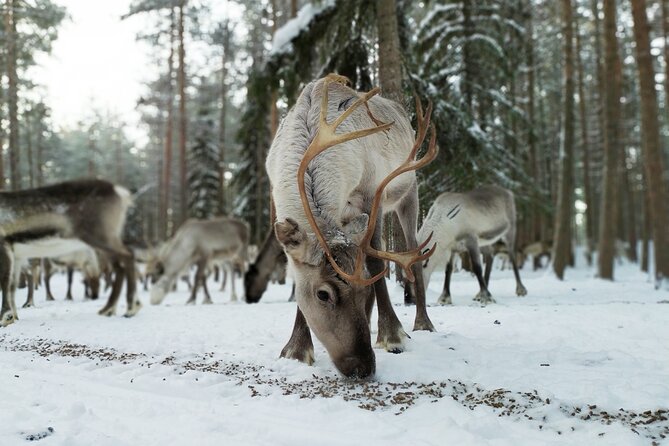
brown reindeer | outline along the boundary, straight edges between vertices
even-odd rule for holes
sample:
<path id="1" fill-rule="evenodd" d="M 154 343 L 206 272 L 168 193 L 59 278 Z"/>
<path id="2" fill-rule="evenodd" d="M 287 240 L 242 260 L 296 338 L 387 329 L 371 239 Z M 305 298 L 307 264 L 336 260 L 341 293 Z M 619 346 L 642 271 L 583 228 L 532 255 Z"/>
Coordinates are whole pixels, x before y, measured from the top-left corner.
<path id="1" fill-rule="evenodd" d="M 6 326 L 18 319 L 15 301 L 15 292 L 21 265 L 26 259 L 60 256 L 90 246 L 107 253 L 112 260 L 115 276 L 113 287 L 107 303 L 98 313 L 107 316 L 114 314 L 123 283 L 127 277 L 127 316 L 134 316 L 142 306 L 136 297 L 135 268 L 132 254 L 120 241 L 127 210 L 131 203 L 131 196 L 125 188 L 100 180 L 81 180 L 61 183 L 35 189 L 0 193 L 0 286 L 2 290 L 2 306 L 0 310 L 0 326 Z"/>

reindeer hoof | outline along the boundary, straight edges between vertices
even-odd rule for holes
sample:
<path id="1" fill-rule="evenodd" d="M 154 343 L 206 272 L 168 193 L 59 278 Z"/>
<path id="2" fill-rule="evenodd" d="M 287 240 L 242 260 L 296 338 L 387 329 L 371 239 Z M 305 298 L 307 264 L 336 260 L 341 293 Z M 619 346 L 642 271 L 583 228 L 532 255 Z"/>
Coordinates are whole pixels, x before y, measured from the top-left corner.
<path id="1" fill-rule="evenodd" d="M 527 291 L 525 287 L 522 285 L 518 285 L 516 291 L 517 296 L 520 297 L 525 296 L 527 295 Z"/>
<path id="2" fill-rule="evenodd" d="M 314 362 L 314 353 L 313 346 L 305 348 L 295 348 L 290 342 L 281 351 L 280 357 L 299 361 L 308 365 L 312 365 Z"/>
<path id="3" fill-rule="evenodd" d="M 46 300 L 47 301 L 55 301 L 54 297 L 51 295 L 47 295 Z"/>
<path id="4" fill-rule="evenodd" d="M 5 327 L 15 322 L 18 318 L 16 317 L 11 313 L 5 313 L 0 320 L 0 327 Z"/>
<path id="5" fill-rule="evenodd" d="M 142 307 L 142 306 L 141 302 L 137 300 L 130 306 L 124 315 L 127 318 L 132 317 L 137 314 Z"/>
<path id="6" fill-rule="evenodd" d="M 489 291 L 485 290 L 487 291 L 482 291 L 477 294 L 474 299 L 474 301 L 476 301 L 480 302 L 482 306 L 484 306 L 490 303 L 496 303 Z"/>
<path id="7" fill-rule="evenodd" d="M 204 300 L 202 303 L 206 305 L 212 305 L 213 303 L 214 302 L 210 299 L 206 299 L 208 300 Z"/>
<path id="8" fill-rule="evenodd" d="M 401 353 L 405 350 L 404 341 L 405 338 L 409 338 L 408 334 L 400 327 L 400 328 L 393 333 L 383 334 L 381 332 L 381 328 L 380 328 L 375 347 L 384 349 L 388 352 L 396 354 Z"/>
<path id="9" fill-rule="evenodd" d="M 433 325 L 431 321 L 429 319 L 425 319 L 420 321 L 416 320 L 414 326 L 413 331 L 423 331 L 436 332 L 436 330 Z"/>
<path id="10" fill-rule="evenodd" d="M 452 305 L 452 300 L 450 295 L 441 295 L 438 300 L 437 303 L 437 304 L 442 305 Z"/>
<path id="11" fill-rule="evenodd" d="M 195 300 L 190 300 L 190 299 L 184 304 L 187 305 L 195 305 L 196 301 L 195 303 Z"/>
<path id="12" fill-rule="evenodd" d="M 115 313 L 115 308 L 113 307 L 109 308 L 105 307 L 98 311 L 98 315 L 110 317 L 114 315 Z"/>

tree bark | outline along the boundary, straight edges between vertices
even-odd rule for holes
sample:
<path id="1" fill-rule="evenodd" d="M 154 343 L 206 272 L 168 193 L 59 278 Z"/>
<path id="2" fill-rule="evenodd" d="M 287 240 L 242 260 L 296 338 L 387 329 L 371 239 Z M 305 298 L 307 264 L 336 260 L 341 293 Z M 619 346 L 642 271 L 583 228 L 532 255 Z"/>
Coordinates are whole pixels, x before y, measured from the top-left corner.
<path id="1" fill-rule="evenodd" d="M 7 97 L 9 121 L 9 143 L 8 148 L 9 154 L 11 186 L 12 190 L 17 190 L 21 189 L 19 135 L 18 110 L 18 85 L 17 62 L 17 43 L 16 20 L 15 11 L 17 6 L 15 0 L 7 0 L 5 10 L 5 23 L 6 55 L 8 87 L 8 97 Z"/>
<path id="2" fill-rule="evenodd" d="M 26 133 L 25 137 L 27 158 L 28 158 L 28 182 L 30 189 L 34 188 L 34 170 L 33 147 L 33 141 L 32 136 L 33 130 L 32 126 L 35 124 L 32 121 L 30 113 L 24 113 L 24 117 Z"/>
<path id="3" fill-rule="evenodd" d="M 663 278 L 669 278 L 669 235 L 666 191 L 662 176 L 664 171 L 658 117 L 658 106 L 655 88 L 653 61 L 650 50 L 650 42 L 649 29 L 645 0 L 631 0 L 634 29 L 641 109 L 642 145 L 642 156 L 649 196 L 651 224 L 653 234 L 656 284 L 659 285 Z"/>
<path id="4" fill-rule="evenodd" d="M 167 114 L 165 132 L 165 138 L 163 148 L 163 162 L 161 179 L 160 214 L 160 236 L 166 238 L 170 236 L 169 229 L 169 211 L 171 200 L 173 141 L 174 109 L 174 91 L 173 84 L 174 62 L 174 46 L 176 22 L 175 18 L 174 9 L 170 10 L 170 37 L 169 41 L 170 47 L 168 59 L 168 68 L 167 77 L 168 81 L 166 94 L 167 98 L 166 107 Z"/>
<path id="5" fill-rule="evenodd" d="M 527 21 L 526 30 L 527 28 L 526 45 L 527 85 L 527 101 L 528 137 L 528 155 L 530 167 L 530 174 L 534 181 L 537 189 L 541 183 L 540 176 L 540 171 L 536 132 L 535 126 L 536 122 L 535 100 L 535 69 L 534 46 L 532 4 L 528 0 L 526 7 Z M 530 233 L 529 242 L 534 242 L 541 239 L 541 212 L 536 204 L 532 207 L 530 219 Z M 540 198 L 539 193 L 533 192 L 533 200 L 539 204 Z"/>
<path id="6" fill-rule="evenodd" d="M 227 214 L 226 201 L 226 195 L 225 178 L 226 166 L 225 153 L 226 147 L 225 140 L 227 109 L 227 98 L 228 94 L 227 79 L 227 62 L 229 57 L 230 47 L 230 37 L 229 22 L 226 20 L 223 25 L 222 47 L 221 70 L 221 82 L 220 86 L 221 102 L 221 106 L 219 122 L 219 164 L 220 188 L 219 192 L 220 204 L 219 212 L 222 216 Z"/>
<path id="7" fill-rule="evenodd" d="M 597 99 L 593 101 L 597 118 L 596 122 L 596 136 L 595 143 L 592 148 L 592 153 L 603 156 L 603 133 L 605 128 L 604 107 L 604 76 L 602 60 L 602 56 L 601 21 L 599 15 L 599 0 L 592 0 L 591 5 L 591 11 L 593 16 L 594 28 L 595 68 L 596 83 L 594 91 L 594 95 Z M 598 238 L 600 213 L 601 206 L 601 197 L 597 190 L 593 188 L 591 197 L 593 201 L 592 209 L 593 231 L 594 236 L 593 245 Z M 591 172 L 594 178 L 597 178 L 598 171 L 593 167 Z"/>
<path id="8" fill-rule="evenodd" d="M 579 111 L 580 117 L 581 145 L 583 168 L 583 173 L 584 200 L 586 205 L 584 216 L 586 221 L 585 229 L 586 235 L 586 245 L 590 252 L 594 242 L 594 226 L 593 211 L 594 207 L 590 179 L 590 159 L 588 137 L 588 126 L 586 108 L 584 71 L 581 52 L 581 40 L 579 27 L 576 25 L 576 56 L 578 79 Z M 591 264 L 592 257 L 588 255 L 588 263 Z"/>
<path id="9" fill-rule="evenodd" d="M 574 113 L 574 85 L 573 22 L 572 0 L 562 0 L 562 15 L 564 30 L 564 75 L 563 132 L 560 151 L 561 159 L 557 209 L 555 223 L 555 235 L 553 268 L 558 278 L 562 280 L 564 276 L 564 271 L 570 260 L 572 237 L 573 197 L 574 183 L 573 179 L 574 125 L 575 118 Z"/>
<path id="10" fill-rule="evenodd" d="M 619 128 L 621 112 L 620 100 L 621 92 L 620 62 L 616 32 L 616 0 L 604 0 L 604 33 L 605 51 L 604 74 L 604 155 L 603 190 L 602 192 L 598 249 L 598 271 L 600 278 L 614 280 L 614 267 L 616 223 L 618 200 L 617 194 L 618 172 L 618 163 L 620 148 L 620 139 Z"/>
<path id="11" fill-rule="evenodd" d="M 663 38 L 664 77 L 664 83 L 665 101 L 669 102 L 666 95 L 668 94 L 669 90 L 669 0 L 660 0 Z M 665 105 L 665 112 L 669 114 L 669 106 Z"/>
<path id="12" fill-rule="evenodd" d="M 187 132 L 186 95 L 186 82 L 184 30 L 185 24 L 185 14 L 186 0 L 181 0 L 178 9 L 178 37 L 179 45 L 178 50 L 179 66 L 178 73 L 179 107 L 179 141 L 180 167 L 179 171 L 180 175 L 180 223 L 184 221 L 188 216 L 188 197 L 189 195 L 187 177 L 187 156 L 186 152 Z"/>

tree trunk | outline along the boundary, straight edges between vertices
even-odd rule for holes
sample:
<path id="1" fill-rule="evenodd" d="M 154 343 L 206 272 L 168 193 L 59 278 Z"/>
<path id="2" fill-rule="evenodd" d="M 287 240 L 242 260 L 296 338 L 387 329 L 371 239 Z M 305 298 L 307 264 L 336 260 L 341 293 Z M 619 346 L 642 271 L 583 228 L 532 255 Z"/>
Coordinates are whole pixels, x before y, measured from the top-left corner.
<path id="1" fill-rule="evenodd" d="M 33 147 L 33 142 L 32 135 L 33 131 L 32 126 L 34 124 L 29 113 L 24 113 L 25 128 L 26 132 L 25 139 L 26 147 L 25 147 L 28 160 L 28 182 L 30 189 L 34 188 L 34 170 Z"/>
<path id="2" fill-rule="evenodd" d="M 586 204 L 585 214 L 586 224 L 585 228 L 586 236 L 586 245 L 589 253 L 591 251 L 594 241 L 594 225 L 593 212 L 594 206 L 590 181 L 590 160 L 588 138 L 588 126 L 586 109 L 584 72 L 581 54 L 581 40 L 579 27 L 577 25 L 576 30 L 576 57 L 578 77 L 579 112 L 580 116 L 581 144 L 583 171 L 584 200 Z M 588 255 L 588 262 L 590 266 L 593 258 Z"/>
<path id="3" fill-rule="evenodd" d="M 597 101 L 593 101 L 597 118 L 596 123 L 596 135 L 595 143 L 592 148 L 592 153 L 603 156 L 604 149 L 603 144 L 604 138 L 603 134 L 605 130 L 604 105 L 605 95 L 604 90 L 605 84 L 602 60 L 602 55 L 601 22 L 599 14 L 599 0 L 592 0 L 591 4 L 594 26 L 594 38 L 596 81 L 596 85 L 594 93 Z M 601 206 L 601 196 L 596 189 L 593 188 L 592 193 L 593 206 L 592 207 L 593 232 L 594 236 L 593 245 L 598 238 L 600 212 Z M 594 169 L 590 169 L 594 178 L 598 178 L 600 172 Z"/>
<path id="4" fill-rule="evenodd" d="M 404 97 L 402 89 L 402 67 L 400 51 L 400 45 L 398 29 L 396 0 L 376 0 L 376 8 L 379 45 L 379 82 L 383 96 L 404 105 Z M 385 219 L 385 223 L 390 226 L 391 241 L 392 249 L 396 251 L 406 251 L 406 240 L 398 218 L 393 212 L 389 217 Z M 401 268 L 395 268 L 395 280 L 403 284 L 404 279 Z M 405 292 L 405 297 L 410 303 L 411 295 Z"/>
<path id="5" fill-rule="evenodd" d="M 661 10 L 661 14 L 663 37 L 663 48 L 664 70 L 664 82 L 665 102 L 669 102 L 667 95 L 669 92 L 669 0 L 660 0 Z M 665 104 L 665 112 L 669 114 L 669 104 Z"/>
<path id="6" fill-rule="evenodd" d="M 183 222 L 188 216 L 188 200 L 187 163 L 186 149 L 187 135 L 186 93 L 185 49 L 184 42 L 184 29 L 185 23 L 184 11 L 186 4 L 186 0 L 181 0 L 178 9 L 178 37 L 179 45 L 178 50 L 179 66 L 178 73 L 179 107 L 179 141 L 180 167 L 179 171 L 180 177 L 180 219 L 179 223 Z"/>
<path id="7" fill-rule="evenodd" d="M 645 272 L 649 272 L 649 243 L 652 236 L 651 221 L 650 212 L 649 195 L 647 191 L 647 187 L 644 187 L 643 196 L 643 210 L 642 241 L 641 264 L 641 271 Z"/>
<path id="8" fill-rule="evenodd" d="M 564 271 L 570 260 L 572 237 L 573 196 L 574 184 L 573 178 L 574 126 L 574 65 L 573 42 L 573 21 L 572 0 L 562 0 L 562 14 L 564 30 L 564 91 L 563 132 L 560 151 L 561 161 L 557 209 L 555 221 L 555 235 L 553 268 L 558 278 L 562 280 L 564 276 Z"/>
<path id="9" fill-rule="evenodd" d="M 539 158 L 537 148 L 535 105 L 535 68 L 532 5 L 529 0 L 526 6 L 527 21 L 526 52 L 527 78 L 527 92 L 528 146 L 528 155 L 530 167 L 529 172 L 534 181 L 535 185 L 539 186 L 541 183 L 540 177 Z M 532 206 L 530 221 L 530 234 L 528 242 L 532 243 L 541 239 L 541 212 L 537 204 L 540 202 L 540 195 L 533 191 L 533 199 L 536 205 Z"/>
<path id="10" fill-rule="evenodd" d="M 227 61 L 229 57 L 230 47 L 230 37 L 229 22 L 226 20 L 223 25 L 224 26 L 222 40 L 221 79 L 220 91 L 221 97 L 221 106 L 219 122 L 219 182 L 220 180 L 219 190 L 220 204 L 219 213 L 223 215 L 227 215 L 226 200 L 225 174 L 226 170 L 225 151 L 226 148 L 225 139 L 227 108 L 227 98 L 228 94 L 227 81 Z"/>
<path id="11" fill-rule="evenodd" d="M 171 196 L 173 141 L 174 107 L 174 93 L 173 84 L 174 62 L 174 46 L 176 22 L 173 8 L 170 12 L 170 47 L 168 59 L 168 71 L 167 75 L 168 81 L 166 94 L 167 98 L 166 108 L 167 114 L 166 121 L 161 182 L 160 211 L 160 237 L 169 237 L 169 210 L 171 202 Z"/>
<path id="12" fill-rule="evenodd" d="M 17 62 L 17 44 L 16 21 L 15 10 L 17 6 L 15 0 L 7 0 L 5 10 L 5 25 L 6 55 L 8 87 L 8 97 L 7 97 L 9 121 L 9 143 L 8 147 L 9 153 L 11 186 L 12 190 L 21 190 L 20 171 L 19 126 L 18 119 L 18 85 Z"/>
<path id="13" fill-rule="evenodd" d="M 37 162 L 36 177 L 37 187 L 40 187 L 44 185 L 44 177 L 43 173 L 44 161 L 44 146 L 42 121 L 44 118 L 44 114 L 40 114 L 39 119 L 39 125 L 36 134 L 36 152 Z"/>
<path id="14" fill-rule="evenodd" d="M 295 18 L 297 16 L 298 8 L 298 4 L 297 0 L 291 0 L 291 18 Z"/>
<path id="15" fill-rule="evenodd" d="M 604 34 L 605 48 L 604 79 L 605 83 L 604 106 L 605 129 L 604 136 L 604 160 L 603 187 L 601 203 L 598 251 L 598 273 L 601 278 L 613 280 L 613 274 L 615 250 L 616 219 L 618 202 L 617 191 L 620 144 L 619 128 L 621 112 L 620 102 L 621 90 L 620 63 L 616 33 L 616 0 L 604 0 Z"/>
<path id="16" fill-rule="evenodd" d="M 653 236 L 655 265 L 655 278 L 658 286 L 663 278 L 669 278 L 669 250 L 667 245 L 669 238 L 667 200 L 665 186 L 662 177 L 664 171 L 658 119 L 658 106 L 655 88 L 653 62 L 650 50 L 650 39 L 645 0 L 632 0 L 632 13 L 634 21 L 634 29 L 639 85 L 642 134 L 642 157 L 649 196 L 651 224 Z"/>

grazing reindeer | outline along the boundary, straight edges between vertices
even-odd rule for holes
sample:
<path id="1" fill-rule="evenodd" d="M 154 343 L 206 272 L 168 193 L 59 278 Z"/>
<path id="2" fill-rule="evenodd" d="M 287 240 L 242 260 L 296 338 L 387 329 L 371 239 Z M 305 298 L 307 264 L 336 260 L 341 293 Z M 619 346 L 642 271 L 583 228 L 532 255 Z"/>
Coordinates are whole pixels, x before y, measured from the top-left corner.
<path id="1" fill-rule="evenodd" d="M 244 282 L 245 298 L 247 303 L 258 303 L 266 289 L 268 284 L 277 270 L 282 270 L 285 281 L 286 263 L 287 259 L 282 246 L 277 239 L 273 230 L 268 233 L 268 234 L 254 262 L 250 264 L 244 276 Z M 293 286 L 290 300 L 294 300 L 295 287 Z"/>
<path id="2" fill-rule="evenodd" d="M 433 232 L 439 248 L 433 257 L 425 261 L 423 266 L 424 282 L 428 283 L 431 274 L 436 266 L 446 263 L 446 275 L 443 292 L 438 301 L 441 304 L 451 304 L 450 280 L 453 269 L 453 253 L 467 251 L 471 259 L 473 271 L 479 282 L 480 290 L 475 299 L 484 304 L 494 302 L 488 288 L 488 282 L 492 263 L 492 251 L 486 248 L 486 278 L 482 273 L 480 256 L 482 247 L 491 247 L 498 241 L 503 241 L 508 248 L 508 254 L 516 279 L 516 295 L 525 296 L 527 291 L 521 282 L 515 256 L 516 214 L 513 192 L 494 186 L 486 186 L 464 193 L 442 193 L 434 202 L 419 232 L 419 238 Z"/>
<path id="3" fill-rule="evenodd" d="M 46 300 L 51 301 L 55 300 L 51 291 L 50 280 L 55 270 L 62 268 L 67 272 L 68 286 L 65 300 L 73 300 L 71 290 L 73 278 L 73 274 L 75 270 L 81 271 L 84 277 L 85 293 L 85 298 L 97 299 L 99 294 L 100 280 L 102 273 L 97 253 L 89 246 L 84 249 L 51 259 L 44 259 L 44 279 L 46 291 Z"/>
<path id="4" fill-rule="evenodd" d="M 369 324 L 375 297 L 378 306 L 379 323 L 377 344 L 392 352 L 402 352 L 405 333 L 392 307 L 385 282 L 386 260 L 398 263 L 413 286 L 417 304 L 414 330 L 435 330 L 426 312 L 421 262 L 431 254 L 420 255 L 428 240 L 419 247 L 416 239 L 418 198 L 415 170 L 430 162 L 437 155 L 434 128 L 427 154 L 417 162 L 415 157 L 427 133 L 431 107 L 424 116 L 417 100 L 418 134 L 415 140 L 409 119 L 400 104 L 377 96 L 378 87 L 364 95 L 346 86 L 348 79 L 332 74 L 306 86 L 282 123 L 271 146 L 266 164 L 276 210 L 275 232 L 286 253 L 296 285 L 297 313 L 292 335 L 280 355 L 312 364 L 313 348 L 310 329 L 324 345 L 338 370 L 346 376 L 365 377 L 375 373 L 375 356 L 371 344 Z M 380 251 L 383 213 L 397 212 L 410 252 L 398 253 Z M 330 124 L 328 116 L 338 116 Z"/>
<path id="5" fill-rule="evenodd" d="M 101 250 L 109 254 L 116 274 L 113 287 L 107 303 L 98 314 L 110 316 L 114 313 L 124 280 L 127 276 L 127 316 L 133 316 L 142 307 L 135 294 L 135 272 L 132 254 L 120 241 L 127 210 L 131 203 L 131 196 L 126 189 L 108 182 L 99 180 L 81 180 L 61 183 L 35 189 L 11 192 L 0 192 L 0 281 L 3 297 L 0 313 L 0 326 L 5 326 L 17 320 L 15 293 L 21 264 L 27 259 L 60 256 L 90 246 Z"/>
<path id="6" fill-rule="evenodd" d="M 246 262 L 249 239 L 249 229 L 245 222 L 237 219 L 226 217 L 220 217 L 207 220 L 201 220 L 189 219 L 181 226 L 162 252 L 156 265 L 153 279 L 154 284 L 151 290 L 151 304 L 160 304 L 181 272 L 193 264 L 197 264 L 197 269 L 195 281 L 188 304 L 193 303 L 200 285 L 204 288 L 205 296 L 205 303 L 212 303 L 206 283 L 206 271 L 210 263 L 215 260 L 230 260 Z M 234 274 L 232 280 L 232 287 L 234 291 Z M 233 300 L 237 299 L 233 291 Z"/>

